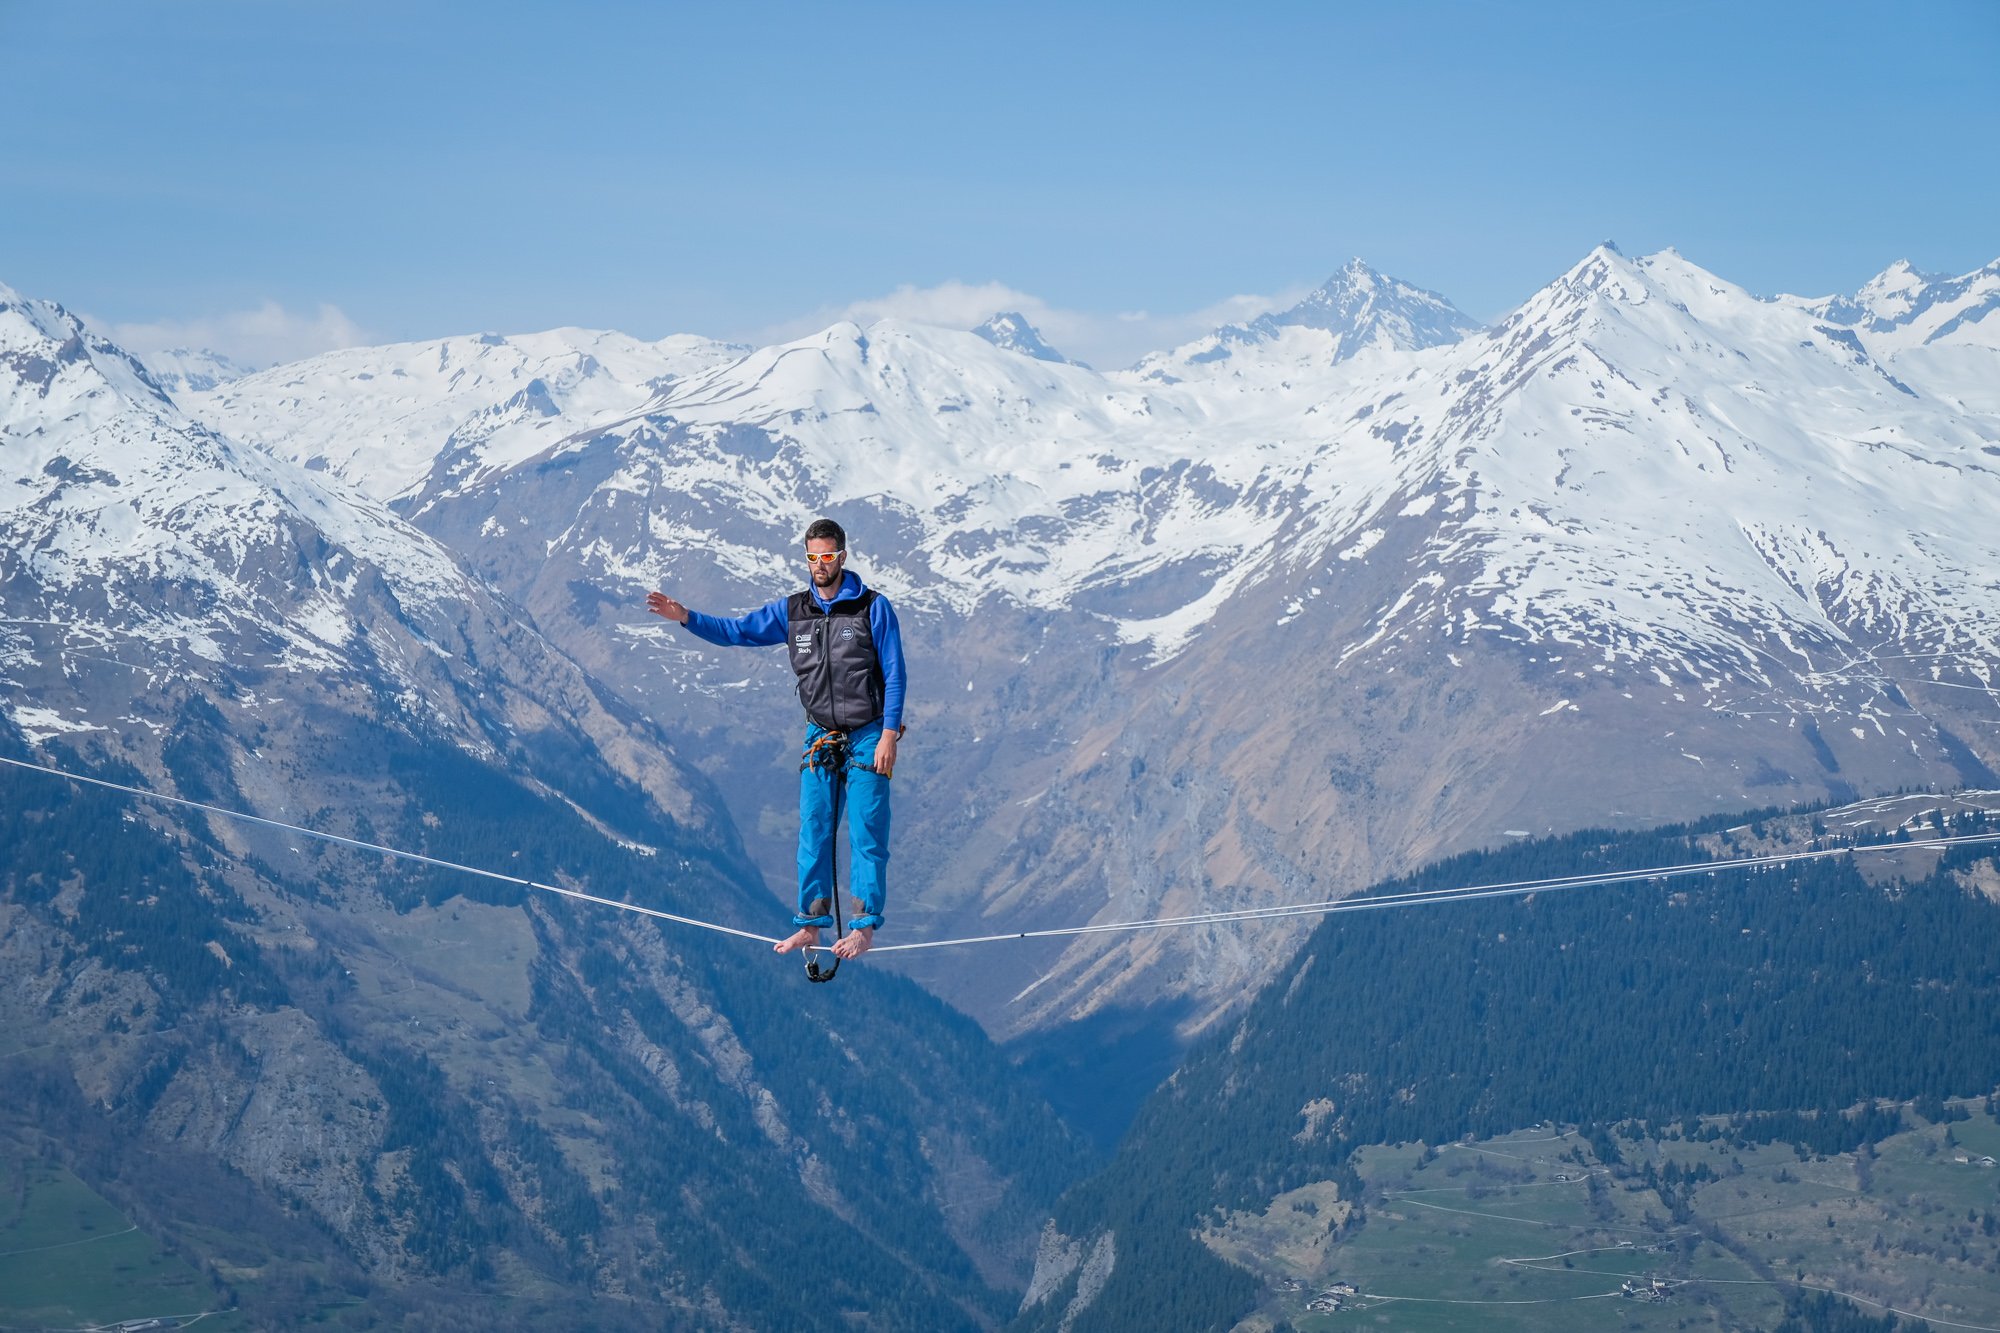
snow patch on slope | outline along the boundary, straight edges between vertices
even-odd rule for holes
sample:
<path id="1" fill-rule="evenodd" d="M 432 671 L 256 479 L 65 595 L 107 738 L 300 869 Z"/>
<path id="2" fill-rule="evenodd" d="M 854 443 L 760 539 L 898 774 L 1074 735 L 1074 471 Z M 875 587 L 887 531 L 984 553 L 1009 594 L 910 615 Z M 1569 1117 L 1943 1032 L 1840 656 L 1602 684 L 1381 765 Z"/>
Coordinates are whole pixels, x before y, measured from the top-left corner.
<path id="1" fill-rule="evenodd" d="M 10 612 L 33 609 L 33 621 L 59 630 L 72 641 L 142 647 L 141 671 L 178 652 L 213 661 L 254 646 L 272 661 L 310 668 L 335 664 L 334 647 L 369 638 L 371 626 L 355 623 L 347 601 L 355 579 L 380 581 L 410 623 L 451 615 L 470 595 L 467 579 L 443 548 L 385 511 L 188 419 L 132 358 L 87 330 L 63 308 L 0 289 L 0 429 L 6 469 L 0 478 L 0 580 L 7 584 Z M 17 599 L 30 591 L 32 609 Z"/>

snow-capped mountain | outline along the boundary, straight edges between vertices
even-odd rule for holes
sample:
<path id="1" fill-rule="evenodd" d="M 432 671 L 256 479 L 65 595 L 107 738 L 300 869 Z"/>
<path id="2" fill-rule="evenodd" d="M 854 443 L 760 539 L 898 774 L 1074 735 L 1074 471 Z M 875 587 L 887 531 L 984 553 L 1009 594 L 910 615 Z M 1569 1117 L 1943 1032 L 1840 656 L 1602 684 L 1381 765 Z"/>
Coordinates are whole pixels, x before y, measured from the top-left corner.
<path id="1" fill-rule="evenodd" d="M 1870 354 L 1930 392 L 1983 414 L 2000 413 L 2000 385 L 1992 371 L 1994 355 L 2000 351 L 2000 260 L 1960 277 L 1920 273 L 1907 261 L 1898 261 L 1849 297 L 1809 299 L 1781 296 L 1778 301 L 1820 316 L 1827 322 L 1846 327 Z"/>
<path id="2" fill-rule="evenodd" d="M 997 355 L 960 335 L 885 321 L 866 331 L 848 324 L 686 379 L 630 418 L 566 442 L 537 466 L 616 448 L 650 468 L 599 482 L 600 496 L 663 495 L 703 500 L 772 491 L 736 512 L 765 518 L 746 544 L 688 517 L 673 540 L 698 539 L 718 565 L 752 579 L 780 574 L 767 530 L 801 527 L 817 509 L 875 502 L 895 512 L 912 539 L 869 547 L 914 595 L 968 610 L 987 596 L 1095 612 L 1116 639 L 1170 655 L 1247 580 L 1299 568 L 1313 548 L 1360 560 L 1393 520 L 1435 514 L 1435 559 L 1467 572 L 1441 582 L 1436 607 L 1416 589 L 1384 629 L 1407 634 L 1429 614 L 1456 628 L 1493 623 L 1526 640 L 1589 641 L 1589 624 L 1618 625 L 1618 651 L 1680 673 L 1755 672 L 1765 645 L 1744 646 L 1744 626 L 1810 644 L 1843 624 L 1850 638 L 1927 636 L 1926 652 L 1995 653 L 1998 630 L 1962 616 L 1963 598 L 1996 596 L 1985 517 L 1995 498 L 1990 425 L 1914 393 L 1847 339 L 1755 298 L 1669 253 L 1635 262 L 1603 247 L 1488 334 L 1366 374 L 1328 375 L 1256 413 L 1204 392 Z M 580 551 L 600 537 L 589 524 L 556 543 Z M 1147 603 L 1161 582 L 1174 587 L 1155 615 Z M 486 517 L 507 528 L 520 519 L 502 510 Z"/>
<path id="3" fill-rule="evenodd" d="M 1042 914 L 1102 883 L 1109 915 L 1138 916 L 1322 896 L 1337 885 L 1520 832 L 1626 822 L 1905 784 L 1991 782 L 2000 614 L 2000 422 L 1911 390 L 1822 321 L 1760 301 L 1670 252 L 1635 261 L 1602 247 L 1490 331 L 1319 387 L 1290 427 L 1299 450 L 1255 488 L 1283 498 L 1282 539 L 1237 557 L 1253 567 L 1172 659 L 1129 678 L 1124 698 L 1095 711 L 1071 762 L 1021 785 L 1038 803 L 1012 825 L 1035 858 L 1009 858 L 1000 876 L 968 856 L 948 879 L 1068 884 L 1032 898 Z M 1080 949 L 1006 978 L 1022 988 L 987 1002 L 1052 1017 L 1193 974 L 1192 990 L 1228 991 L 1286 945 L 1232 931 Z"/>
<path id="4" fill-rule="evenodd" d="M 699 496 L 720 487 L 753 523 L 741 536 L 670 522 L 652 538 L 667 546 L 684 537 L 705 543 L 717 565 L 751 578 L 783 568 L 769 547 L 770 530 L 804 525 L 819 506 L 878 500 L 898 509 L 914 542 L 876 541 L 875 558 L 904 562 L 915 596 L 963 608 L 1003 583 L 1014 596 L 1060 607 L 1093 590 L 1119 638 L 1169 653 L 1199 623 L 1164 595 L 1122 601 L 1115 589 L 1220 573 L 1203 602 L 1212 604 L 1252 571 L 1242 555 L 1269 545 L 1287 515 L 1277 492 L 1311 468 L 1311 449 L 1328 423 L 1311 419 L 1312 397 L 1355 349 L 1431 340 L 1455 319 L 1448 303 L 1354 262 L 1294 311 L 1268 318 L 1268 331 L 1220 331 L 1280 360 L 1301 340 L 1324 352 L 1294 390 L 1255 396 L 1190 384 L 1174 393 L 1144 373 L 1107 376 L 1037 351 L 1047 347 L 1025 322 L 999 317 L 971 335 L 885 319 L 865 330 L 849 322 L 787 344 L 752 351 L 692 341 L 642 404 L 630 370 L 591 393 L 557 394 L 546 376 L 523 387 L 522 339 L 479 338 L 336 353 L 250 377 L 195 405 L 204 420 L 423 515 L 450 496 L 469 495 L 550 445 L 569 467 L 580 449 L 602 453 L 608 440 L 659 462 L 652 472 L 606 477 L 605 496 L 631 489 Z M 496 510 L 481 519 L 487 536 L 519 531 L 524 515 Z M 656 451 L 644 442 L 658 428 L 675 434 L 673 447 Z"/>
<path id="5" fill-rule="evenodd" d="M 1273 372 L 1311 376 L 1314 371 L 1371 351 L 1411 351 L 1455 342 L 1480 326 L 1442 296 L 1382 274 L 1356 257 L 1309 295 L 1289 309 L 1265 314 L 1245 325 L 1228 325 L 1180 347 L 1143 358 L 1134 369 L 1141 377 L 1167 384 L 1188 380 L 1244 384 L 1262 391 L 1271 388 Z"/>
<path id="6" fill-rule="evenodd" d="M 1119 639 L 1168 655 L 1247 578 L 1301 565 L 1304 537 L 1361 559 L 1391 499 L 1440 516 L 1451 560 L 1496 559 L 1452 595 L 1519 588 L 1494 600 L 1517 633 L 1537 637 L 1568 616 L 1621 623 L 1681 668 L 1722 616 L 1695 588 L 1713 574 L 1760 624 L 1783 620 L 1782 604 L 1825 571 L 1777 561 L 1764 528 L 1726 571 L 1709 540 L 1727 522 L 1756 527 L 1749 506 L 1771 508 L 1840 547 L 1849 606 L 1877 578 L 1909 586 L 1909 608 L 1936 603 L 1924 586 L 1979 586 L 1984 533 L 1975 519 L 1987 480 L 1985 416 L 1914 390 L 1824 310 L 1757 299 L 1671 253 L 1633 262 L 1604 246 L 1492 330 L 1427 350 L 1323 364 L 1316 375 L 1254 399 L 1196 383 L 1162 384 L 1145 370 L 1108 375 L 1014 354 L 984 337 L 889 321 L 851 325 L 747 354 L 705 343 L 638 410 L 608 411 L 526 386 L 501 400 L 533 411 L 538 435 L 484 448 L 475 474 L 450 469 L 468 403 L 485 402 L 526 372 L 515 338 L 354 350 L 275 370 L 200 406 L 272 450 L 319 463 L 345 481 L 400 496 L 414 512 L 491 488 L 542 435 L 561 441 L 532 455 L 539 474 L 556 462 L 573 471 L 616 452 L 646 462 L 646 475 L 608 470 L 595 497 L 679 498 L 695 508 L 652 536 L 665 545 L 696 540 L 719 568 L 755 581 L 785 569 L 766 541 L 829 506 L 876 505 L 896 515 L 898 535 L 869 548 L 914 598 L 963 609 L 994 596 L 1051 607 L 1086 606 Z M 1414 291 L 1355 262 L 1318 294 L 1262 331 L 1329 331 L 1324 314 L 1358 293 Z M 1928 287 L 1897 319 L 1921 308 L 1964 338 L 1986 296 L 1978 275 Z M 422 382 L 430 428 L 356 368 L 396 359 L 444 368 Z M 1562 544 L 1540 529 L 1627 534 L 1617 566 L 1595 545 L 1561 576 L 1562 594 L 1525 578 L 1555 579 Z M 1138 616 L 1137 587 L 1180 572 L 1207 579 L 1209 596 L 1172 602 L 1172 616 Z M 1615 614 L 1579 588 L 1591 579 L 1621 591 L 1681 568 L 1699 571 L 1683 595 L 1621 599 Z M 326 424 L 334 394 L 275 396 L 271 385 L 341 384 L 344 372 L 364 376 L 349 411 L 367 428 Z M 1659 521 L 1663 505 L 1702 505 L 1695 537 L 1677 538 Z M 1935 564 L 1903 551 L 1906 515 L 1940 511 L 1921 542 Z M 1966 483 L 1944 494 L 1922 482 L 1938 467 L 1966 469 Z M 1289 354 L 1271 342 L 1241 344 L 1236 357 L 1286 363 Z M 704 516 L 752 518 L 746 541 L 708 528 Z M 487 536 L 513 533 L 524 516 L 496 510 L 481 520 Z M 492 352 L 510 375 L 453 364 L 469 352 Z M 556 549 L 595 540 L 582 529 L 559 533 Z M 599 546 L 608 573 L 632 549 Z M 1901 593 L 1883 590 L 1870 613 L 1886 615 Z M 313 447 L 322 436 L 349 440 L 331 452 Z"/>
<path id="7" fill-rule="evenodd" d="M 564 771 L 630 784 L 660 814 L 724 841 L 734 835 L 700 778 L 679 764 L 650 732 L 435 541 L 373 501 L 187 418 L 131 355 L 91 332 L 63 308 L 0 287 L 0 707 L 31 741 L 62 737 L 73 749 L 114 756 L 161 777 L 191 715 L 224 732 L 215 742 L 236 759 L 247 789 L 284 806 L 355 777 L 321 751 L 333 738 L 386 731 L 509 768 L 510 779 L 561 791 Z M 378 819 L 362 805 L 341 800 L 335 822 Z"/>
<path id="8" fill-rule="evenodd" d="M 1670 252 L 1634 262 L 1603 247 L 1495 328 L 1448 351 L 1427 376 L 1364 396 L 1349 449 L 1366 436 L 1424 460 L 1411 505 L 1439 509 L 1432 558 L 1466 572 L 1443 580 L 1434 599 L 1416 589 L 1385 632 L 1410 634 L 1431 613 L 1457 637 L 1476 624 L 1652 663 L 1671 674 L 1759 679 L 1774 654 L 1811 673 L 1839 652 L 1851 673 L 1876 641 L 1920 651 L 1934 679 L 2000 659 L 2000 627 L 1972 609 L 2000 608 L 1991 516 L 2000 500 L 1997 424 L 1912 391 L 1845 334 L 1761 302 Z M 1360 545 L 1375 527 L 1343 539 Z"/>
<path id="9" fill-rule="evenodd" d="M 1298 310 L 1107 375 L 1023 356 L 974 335 L 894 322 L 842 326 L 690 373 L 632 412 L 561 420 L 570 433 L 531 460 L 404 496 L 419 522 L 529 608 L 546 631 L 630 697 L 704 738 L 711 770 L 746 827 L 782 820 L 789 690 L 779 661 L 703 650 L 640 613 L 643 591 L 666 586 L 707 610 L 743 610 L 794 584 L 797 532 L 824 511 L 848 525 L 862 575 L 898 599 L 918 664 L 911 763 L 938 767 L 908 789 L 906 929 L 1041 924 L 1312 895 L 1515 831 L 1645 819 L 1987 773 L 2000 637 L 1998 420 L 1965 394 L 1944 392 L 1805 302 L 1761 300 L 1671 252 L 1636 260 L 1602 246 L 1490 330 L 1472 330 L 1439 299 L 1353 265 Z M 934 977 L 999 1028 L 1014 1030 L 1108 1003 L 1190 992 L 1205 1016 L 1283 945 L 1238 931 L 1030 951 Z M 1954 351 L 1998 381 L 1966 318 Z M 1971 280 L 1950 299 L 1977 308 Z"/>
<path id="10" fill-rule="evenodd" d="M 140 359 L 154 382 L 171 397 L 210 392 L 249 373 L 248 369 L 220 353 L 204 349 L 172 348 L 146 354 Z"/>
<path id="11" fill-rule="evenodd" d="M 136 360 L 87 330 L 63 309 L 0 288 L 0 373 L 0 416 L 7 447 L 7 485 L 0 493 L 0 583 L 12 611 L 34 610 L 73 641 L 144 646 L 144 657 L 156 664 L 250 653 L 261 670 L 320 669 L 335 665 L 350 648 L 366 643 L 398 686 L 413 686 L 410 630 L 419 643 L 472 595 L 450 554 L 385 513 L 352 504 L 345 496 L 259 450 L 242 446 L 185 417 Z M 391 630 L 359 611 L 355 580 L 377 585 L 405 622 Z"/>
<path id="12" fill-rule="evenodd" d="M 35 1129 L 108 1194 L 141 1164 L 172 1157 L 145 1197 L 150 1230 L 192 1256 L 215 1242 L 173 1191 L 230 1199 L 246 1319 L 286 1327 L 310 1315 L 282 1275 L 308 1266 L 393 1323 L 445 1287 L 461 1312 L 512 1296 L 593 1299 L 605 1328 L 740 1327 L 866 1305 L 884 1280 L 896 1285 L 898 1328 L 991 1323 L 1013 1305 L 1046 1200 L 1044 1155 L 1073 1151 L 1047 1107 L 990 1094 L 1009 1072 L 944 1006 L 879 973 L 842 979 L 897 1062 L 805 1059 L 798 1048 L 839 1049 L 846 1011 L 772 1004 L 774 977 L 807 983 L 768 950 L 465 876 L 87 790 L 11 767 L 0 769 L 0 827 L 33 830 L 0 858 L 0 1031 L 34 1034 L 35 1066 L 6 1092 L 35 1096 Z M 224 807 L 757 930 L 783 925 L 712 786 L 677 755 L 666 731 L 605 690 L 434 540 L 357 491 L 191 421 L 137 362 L 54 305 L 0 289 L 0 756 L 108 775 Z M 926 1239 L 799 1290 L 792 1253 L 800 1223 L 849 1254 L 870 1246 L 878 1217 L 918 1218 Z M 837 1145 L 871 1137 L 864 1160 Z"/>
<path id="13" fill-rule="evenodd" d="M 720 568 L 751 582 L 788 573 L 790 534 L 822 509 L 861 505 L 895 514 L 898 533 L 871 532 L 865 550 L 919 602 L 968 610 L 993 594 L 1063 606 L 1094 583 L 1136 576 L 1208 539 L 1234 546 L 1249 537 L 1239 506 L 1213 515 L 1228 531 L 1198 532 L 1197 505 L 1185 495 L 1188 444 L 1205 408 L 1197 399 L 1162 405 L 1147 386 L 1117 384 L 1086 369 L 1025 358 L 973 335 L 885 319 L 865 329 L 848 322 L 684 380 L 631 416 L 597 423 L 534 461 L 545 480 L 558 468 L 596 476 L 592 508 L 641 499 L 654 514 L 649 531 L 632 535 L 641 545 L 597 545 L 587 558 L 603 570 L 644 548 L 677 551 L 692 541 Z M 531 510 L 544 501 L 517 486 L 518 472 L 457 495 L 497 534 L 520 531 L 531 515 L 496 499 L 518 493 Z M 1151 551 L 1130 548 L 1178 510 L 1180 531 Z M 565 538 L 544 554 L 585 551 Z M 1254 465 L 1232 469 L 1245 484 L 1257 475 Z M 416 512 L 429 514 L 441 503 L 426 494 Z"/>
<path id="14" fill-rule="evenodd" d="M 2000 261 L 1959 277 L 1918 272 L 1907 260 L 1900 260 L 1868 282 L 1852 296 L 1809 301 L 1789 297 L 1791 301 L 1832 321 L 1853 326 L 1882 350 L 1901 351 L 1910 347 L 1952 343 L 2000 350 Z"/>
<path id="15" fill-rule="evenodd" d="M 998 312 L 971 331 L 998 347 L 1040 360 L 1061 364 L 1084 366 L 1082 362 L 1072 361 L 1047 343 L 1039 331 L 1019 312 Z"/>
<path id="16" fill-rule="evenodd" d="M 748 349 L 684 334 L 649 342 L 611 332 L 561 329 L 510 337 L 488 334 L 338 351 L 179 396 L 201 419 L 233 437 L 260 441 L 296 464 L 334 474 L 383 501 L 461 484 L 530 458 L 595 416 L 630 412 L 683 377 L 741 357 Z"/>

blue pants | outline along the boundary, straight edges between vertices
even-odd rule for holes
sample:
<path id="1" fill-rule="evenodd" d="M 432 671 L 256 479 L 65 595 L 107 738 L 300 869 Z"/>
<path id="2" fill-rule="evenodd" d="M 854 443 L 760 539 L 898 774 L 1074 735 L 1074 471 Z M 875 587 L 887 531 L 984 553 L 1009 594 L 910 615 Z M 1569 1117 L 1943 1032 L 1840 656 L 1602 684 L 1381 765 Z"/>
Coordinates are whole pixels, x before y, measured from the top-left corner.
<path id="1" fill-rule="evenodd" d="M 890 781 L 869 769 L 882 729 L 880 720 L 848 733 L 850 756 L 845 771 L 838 774 L 826 767 L 807 767 L 801 771 L 798 910 L 792 921 L 798 926 L 832 926 L 836 784 L 845 781 L 843 800 L 850 844 L 849 891 L 859 899 L 861 911 L 846 922 L 854 930 L 883 924 L 890 829 Z M 809 727 L 805 741 L 807 750 L 827 732 L 816 724 Z"/>

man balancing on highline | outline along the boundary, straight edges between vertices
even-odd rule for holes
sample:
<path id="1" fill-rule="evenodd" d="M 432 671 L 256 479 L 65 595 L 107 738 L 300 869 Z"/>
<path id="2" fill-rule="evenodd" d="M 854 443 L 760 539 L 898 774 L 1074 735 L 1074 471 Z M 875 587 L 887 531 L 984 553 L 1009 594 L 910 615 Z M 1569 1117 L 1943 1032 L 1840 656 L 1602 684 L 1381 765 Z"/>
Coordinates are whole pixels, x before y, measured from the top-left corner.
<path id="1" fill-rule="evenodd" d="M 889 785 L 902 729 L 905 673 L 899 625 L 891 603 L 846 569 L 846 534 L 838 523 L 822 517 L 807 528 L 804 541 L 811 585 L 734 620 L 695 612 L 661 592 L 648 595 L 649 611 L 679 623 L 704 641 L 723 646 L 769 646 L 788 642 L 799 694 L 809 720 L 802 761 L 796 932 L 774 946 L 780 954 L 819 946 L 821 928 L 836 925 L 834 846 L 837 810 L 844 792 L 852 857 L 852 887 L 861 908 L 832 950 L 840 960 L 866 953 L 883 918 L 890 823 Z"/>

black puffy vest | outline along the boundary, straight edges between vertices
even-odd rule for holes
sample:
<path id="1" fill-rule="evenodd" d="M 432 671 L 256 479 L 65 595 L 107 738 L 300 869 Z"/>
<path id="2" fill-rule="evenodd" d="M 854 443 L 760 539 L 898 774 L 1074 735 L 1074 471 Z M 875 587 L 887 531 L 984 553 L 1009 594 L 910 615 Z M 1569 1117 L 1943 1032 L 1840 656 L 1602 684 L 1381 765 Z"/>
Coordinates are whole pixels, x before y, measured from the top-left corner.
<path id="1" fill-rule="evenodd" d="M 823 611 L 810 589 L 793 594 L 787 601 L 787 636 L 791 663 L 796 673 L 799 697 L 811 722 L 830 730 L 853 731 L 883 717 L 885 681 L 869 624 L 869 610 L 877 594 L 866 588 L 860 596 L 835 602 Z"/>

